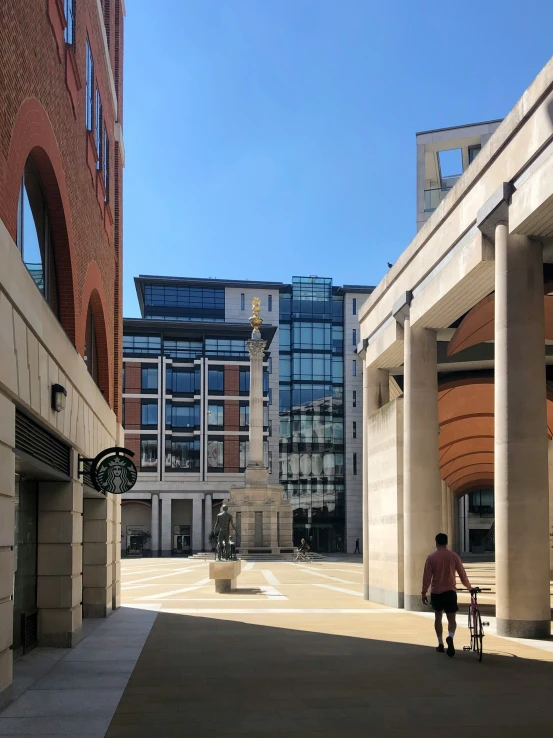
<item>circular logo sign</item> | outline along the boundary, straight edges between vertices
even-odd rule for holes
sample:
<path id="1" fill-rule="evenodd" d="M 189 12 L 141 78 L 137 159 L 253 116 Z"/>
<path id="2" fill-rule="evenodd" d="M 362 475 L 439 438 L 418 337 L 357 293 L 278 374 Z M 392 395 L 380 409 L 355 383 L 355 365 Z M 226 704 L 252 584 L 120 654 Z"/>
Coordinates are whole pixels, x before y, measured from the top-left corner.
<path id="1" fill-rule="evenodd" d="M 137 472 L 136 467 L 132 460 L 127 456 L 122 455 L 117 451 L 111 455 L 106 455 L 106 452 L 102 453 L 95 459 L 91 473 L 93 483 L 98 490 L 106 493 L 119 494 L 125 493 L 134 487 L 137 479 Z"/>

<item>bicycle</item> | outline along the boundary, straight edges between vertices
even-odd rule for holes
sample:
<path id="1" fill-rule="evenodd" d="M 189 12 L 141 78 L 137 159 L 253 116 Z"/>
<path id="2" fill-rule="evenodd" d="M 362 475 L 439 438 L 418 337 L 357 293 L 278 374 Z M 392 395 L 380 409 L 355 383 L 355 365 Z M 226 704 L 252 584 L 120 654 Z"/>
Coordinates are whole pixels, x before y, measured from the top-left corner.
<path id="1" fill-rule="evenodd" d="M 294 563 L 298 563 L 300 561 L 307 562 L 305 563 L 310 563 L 311 559 L 310 561 L 309 553 L 305 551 L 298 551 L 295 560 L 294 558 Z"/>
<path id="2" fill-rule="evenodd" d="M 489 627 L 489 622 L 482 622 L 480 611 L 477 599 L 477 594 L 486 591 L 491 591 L 489 588 L 483 589 L 475 587 L 470 590 L 471 598 L 468 615 L 468 625 L 470 633 L 470 646 L 463 647 L 463 651 L 471 651 L 476 652 L 481 663 L 483 656 L 483 636 L 484 638 L 483 626 Z"/>

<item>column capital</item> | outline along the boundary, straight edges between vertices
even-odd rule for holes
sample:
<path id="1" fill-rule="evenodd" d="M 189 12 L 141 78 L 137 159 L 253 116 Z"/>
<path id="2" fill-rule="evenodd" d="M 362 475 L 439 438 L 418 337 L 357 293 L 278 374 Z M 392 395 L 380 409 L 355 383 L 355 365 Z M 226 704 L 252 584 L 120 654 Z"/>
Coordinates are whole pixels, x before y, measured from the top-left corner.
<path id="1" fill-rule="evenodd" d="M 252 339 L 245 342 L 251 359 L 262 359 L 264 356 L 266 344 L 266 341 L 257 339 Z"/>
<path id="2" fill-rule="evenodd" d="M 495 229 L 498 224 L 502 222 L 508 223 L 508 214 L 510 201 L 515 188 L 513 184 L 509 182 L 503 182 L 500 186 L 478 211 L 476 223 L 478 229 L 493 243 L 495 239 Z"/>

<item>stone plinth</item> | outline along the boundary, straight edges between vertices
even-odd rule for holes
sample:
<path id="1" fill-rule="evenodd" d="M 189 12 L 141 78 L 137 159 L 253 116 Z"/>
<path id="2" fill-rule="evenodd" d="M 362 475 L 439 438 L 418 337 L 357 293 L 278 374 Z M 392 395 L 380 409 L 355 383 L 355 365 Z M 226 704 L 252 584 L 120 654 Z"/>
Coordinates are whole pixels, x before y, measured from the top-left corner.
<path id="1" fill-rule="evenodd" d="M 218 593 L 227 593 L 236 588 L 236 581 L 238 576 L 241 572 L 242 562 L 238 560 L 236 561 L 213 561 L 209 562 L 209 578 L 215 580 L 215 591 Z"/>
<path id="2" fill-rule="evenodd" d="M 293 549 L 293 516 L 291 503 L 284 497 L 282 485 L 265 485 L 247 484 L 243 487 L 234 487 L 230 489 L 229 510 L 237 527 L 238 537 L 237 547 L 241 553 L 268 551 L 276 554 Z M 251 479 L 246 471 L 247 481 Z"/>

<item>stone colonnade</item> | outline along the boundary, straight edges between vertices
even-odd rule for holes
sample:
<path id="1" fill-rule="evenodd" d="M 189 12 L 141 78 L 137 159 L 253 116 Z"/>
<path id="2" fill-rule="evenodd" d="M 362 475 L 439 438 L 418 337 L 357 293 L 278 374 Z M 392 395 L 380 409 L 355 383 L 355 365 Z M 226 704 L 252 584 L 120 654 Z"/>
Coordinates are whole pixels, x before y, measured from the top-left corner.
<path id="1" fill-rule="evenodd" d="M 495 400 L 494 433 L 496 569 L 497 581 L 497 630 L 500 635 L 532 638 L 547 637 L 550 633 L 550 513 L 544 346 L 543 256 L 541 242 L 508 232 L 508 209 L 505 202 L 502 210 L 496 207 L 479 215 L 479 227 L 495 244 Z M 423 610 L 420 593 L 425 557 L 433 549 L 435 533 L 446 531 L 454 548 L 458 537 L 456 500 L 440 479 L 437 370 L 437 331 L 410 323 L 410 294 L 401 313 L 404 343 L 403 444 L 403 475 L 397 471 L 397 508 L 393 524 L 404 533 L 396 554 L 371 548 L 371 536 L 380 536 L 385 523 L 390 523 L 390 515 L 377 517 L 371 507 L 372 494 L 385 487 L 390 467 L 374 472 L 368 468 L 382 451 L 382 439 L 392 436 L 392 412 L 382 413 L 388 401 L 388 371 L 364 366 L 364 427 L 365 431 L 363 535 L 364 555 L 364 597 L 390 603 L 390 593 L 374 585 L 385 565 L 397 578 L 396 600 L 410 610 Z M 395 444 L 399 449 L 400 428 Z M 398 405 L 394 399 L 388 406 Z"/>

